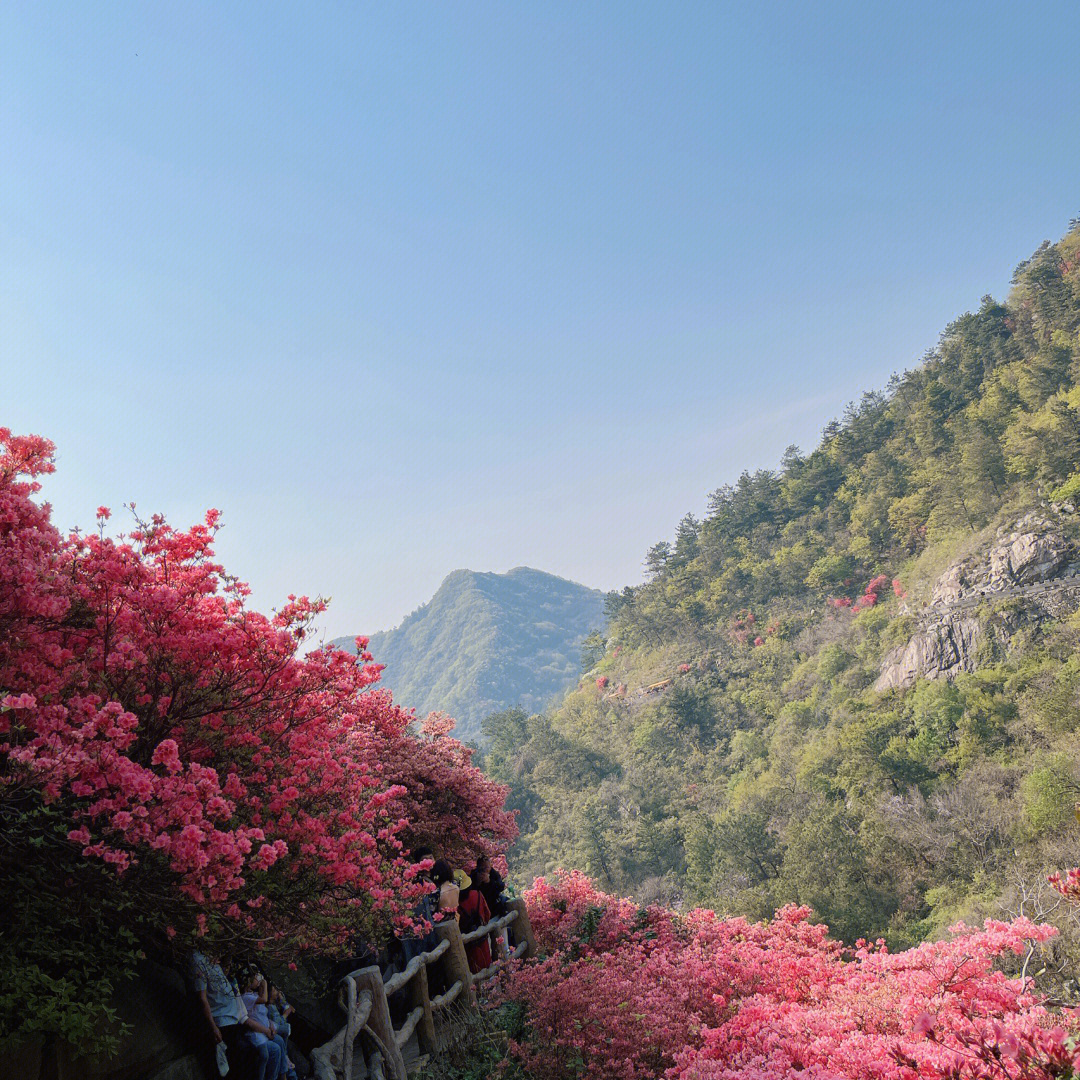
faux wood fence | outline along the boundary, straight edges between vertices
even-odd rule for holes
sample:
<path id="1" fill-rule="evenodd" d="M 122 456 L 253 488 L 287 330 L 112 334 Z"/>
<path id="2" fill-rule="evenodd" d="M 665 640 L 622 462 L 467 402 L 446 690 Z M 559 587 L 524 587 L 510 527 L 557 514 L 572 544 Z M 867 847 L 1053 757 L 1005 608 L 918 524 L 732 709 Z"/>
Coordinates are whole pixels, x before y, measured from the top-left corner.
<path id="1" fill-rule="evenodd" d="M 407 1080 L 409 1068 L 405 1054 L 415 1036 L 416 1055 L 410 1055 L 413 1068 L 441 1050 L 446 1008 L 456 1000 L 468 1008 L 478 1007 L 477 986 L 493 976 L 512 959 L 530 957 L 536 950 L 525 901 L 507 901 L 508 913 L 464 935 L 455 919 L 436 926 L 438 946 L 413 958 L 404 969 L 384 979 L 377 965 L 356 970 L 343 979 L 338 998 L 346 1013 L 346 1023 L 332 1040 L 312 1052 L 317 1080 Z M 506 955 L 474 975 L 469 968 L 464 945 L 506 928 L 510 947 Z M 409 1011 L 398 1029 L 392 1024 L 388 998 L 406 990 Z M 429 993 L 429 970 L 441 973 L 440 985 L 448 988 L 433 998 Z"/>

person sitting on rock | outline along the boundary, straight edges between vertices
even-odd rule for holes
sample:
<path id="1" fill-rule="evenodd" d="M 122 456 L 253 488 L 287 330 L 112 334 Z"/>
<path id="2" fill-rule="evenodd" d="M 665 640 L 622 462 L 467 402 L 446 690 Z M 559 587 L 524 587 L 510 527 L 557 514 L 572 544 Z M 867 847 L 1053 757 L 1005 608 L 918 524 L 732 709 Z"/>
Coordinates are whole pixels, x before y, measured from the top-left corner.
<path id="1" fill-rule="evenodd" d="M 205 1017 L 214 1041 L 217 1069 L 222 1076 L 232 1068 L 238 1072 L 251 1063 L 253 1052 L 245 1037 L 246 1012 L 237 987 L 226 975 L 218 958 L 211 958 L 199 951 L 194 951 L 190 957 L 188 975 L 189 986 L 198 999 L 201 1010 Z"/>
<path id="2" fill-rule="evenodd" d="M 293 1007 L 288 1003 L 277 984 L 267 983 L 267 1014 L 277 1031 L 287 1039 L 291 1036 L 291 1025 L 288 1018 L 294 1011 Z"/>

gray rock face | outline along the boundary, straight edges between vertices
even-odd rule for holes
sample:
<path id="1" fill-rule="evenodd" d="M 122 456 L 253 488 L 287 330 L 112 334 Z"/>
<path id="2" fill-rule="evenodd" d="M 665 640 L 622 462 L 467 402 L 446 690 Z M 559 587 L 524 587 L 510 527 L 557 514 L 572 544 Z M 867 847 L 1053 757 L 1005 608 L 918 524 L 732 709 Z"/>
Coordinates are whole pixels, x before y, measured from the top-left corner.
<path id="1" fill-rule="evenodd" d="M 961 599 L 968 584 L 967 575 L 967 569 L 962 562 L 951 564 L 937 581 L 932 590 L 931 601 L 931 606 L 940 606 L 952 604 Z"/>
<path id="2" fill-rule="evenodd" d="M 1016 522 L 1011 530 L 1002 530 L 984 556 L 957 561 L 947 568 L 933 587 L 930 601 L 931 607 L 949 606 L 978 595 L 1005 591 L 1047 580 L 1058 574 L 1069 561 L 1072 551 L 1070 543 L 1052 521 L 1038 512 L 1031 512 Z"/>
<path id="3" fill-rule="evenodd" d="M 917 679 L 953 678 L 957 673 L 975 671 L 977 648 L 987 632 L 973 613 L 982 602 L 1017 597 L 1037 620 L 1075 609 L 1076 597 L 1075 580 L 1068 576 L 1074 549 L 1057 523 L 1035 510 L 1000 532 L 984 554 L 955 561 L 946 568 L 933 587 L 929 606 L 923 613 L 924 626 L 904 645 L 886 656 L 875 690 L 911 687 Z M 991 628 L 991 639 L 1006 647 L 1010 636 L 1008 625 L 999 619 Z"/>
<path id="4" fill-rule="evenodd" d="M 990 554 L 993 581 L 993 569 L 1007 570 L 1009 580 L 1023 585 L 1044 580 L 1053 576 L 1067 563 L 1070 552 L 1068 545 L 1060 533 L 1026 531 L 1010 537 L 1008 543 L 992 550 Z"/>
<path id="5" fill-rule="evenodd" d="M 198 1053 L 207 1045 L 205 1024 L 197 1017 L 181 976 L 170 968 L 147 960 L 141 964 L 138 979 L 120 987 L 112 1003 L 119 1019 L 130 1027 L 129 1033 L 121 1038 L 115 1055 L 83 1056 L 79 1047 L 55 1040 L 47 1047 L 45 1039 L 40 1038 L 0 1056 L 0 1080 L 208 1080 Z"/>
<path id="6" fill-rule="evenodd" d="M 904 647 L 894 651 L 887 659 L 873 689 L 880 691 L 896 688 L 909 688 L 919 678 L 929 679 L 950 678 L 961 672 L 972 672 L 975 668 L 975 656 L 982 634 L 978 620 L 970 617 L 956 616 L 946 618 L 939 623 L 914 635 Z"/>

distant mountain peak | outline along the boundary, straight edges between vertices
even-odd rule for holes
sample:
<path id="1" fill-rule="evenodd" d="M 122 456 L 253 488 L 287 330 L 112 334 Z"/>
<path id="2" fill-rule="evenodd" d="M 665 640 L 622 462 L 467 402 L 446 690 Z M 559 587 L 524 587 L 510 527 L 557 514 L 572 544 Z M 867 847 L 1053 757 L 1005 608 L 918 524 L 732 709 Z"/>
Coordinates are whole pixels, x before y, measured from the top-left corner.
<path id="1" fill-rule="evenodd" d="M 483 716 L 516 705 L 532 710 L 541 709 L 575 682 L 579 673 L 581 641 L 603 622 L 603 593 L 545 571 L 520 565 L 504 573 L 457 569 L 446 575 L 431 599 L 411 613 L 395 629 L 373 634 L 368 647 L 376 662 L 386 665 L 381 682 L 394 692 L 395 700 L 423 715 L 431 711 L 447 712 L 458 720 L 458 737 L 477 738 Z M 355 652 L 353 637 L 335 639 L 333 644 Z"/>

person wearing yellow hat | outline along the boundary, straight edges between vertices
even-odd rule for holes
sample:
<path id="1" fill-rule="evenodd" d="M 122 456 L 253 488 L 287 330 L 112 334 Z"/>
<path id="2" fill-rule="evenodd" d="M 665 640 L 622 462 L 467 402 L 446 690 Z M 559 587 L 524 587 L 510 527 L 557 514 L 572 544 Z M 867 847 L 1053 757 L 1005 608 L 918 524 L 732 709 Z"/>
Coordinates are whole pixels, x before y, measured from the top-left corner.
<path id="1" fill-rule="evenodd" d="M 462 886 L 459 904 L 459 917 L 462 931 L 466 933 L 479 928 L 491 920 L 491 913 L 486 900 L 479 887 L 474 887 L 471 879 L 462 872 L 462 877 L 467 884 Z M 468 943 L 465 947 L 470 969 L 474 974 L 491 965 L 491 953 L 488 934 L 479 939 Z"/>

